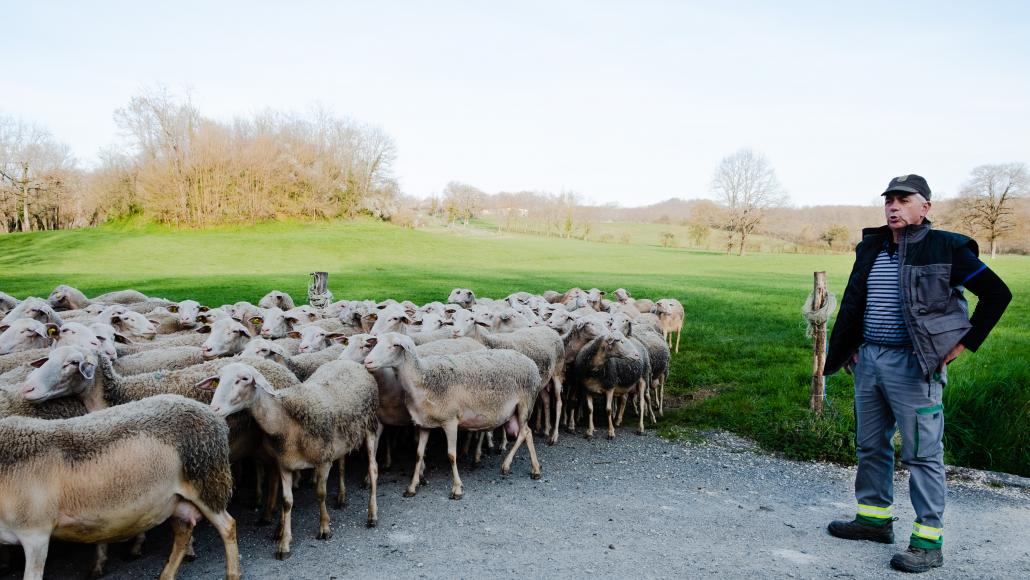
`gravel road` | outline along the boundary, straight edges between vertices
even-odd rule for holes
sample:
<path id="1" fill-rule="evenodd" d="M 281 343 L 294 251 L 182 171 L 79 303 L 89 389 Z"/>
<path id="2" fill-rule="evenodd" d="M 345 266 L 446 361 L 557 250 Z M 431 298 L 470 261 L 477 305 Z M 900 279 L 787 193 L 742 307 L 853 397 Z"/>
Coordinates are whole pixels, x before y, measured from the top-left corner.
<path id="1" fill-rule="evenodd" d="M 434 434 L 428 459 L 427 484 L 414 499 L 401 497 L 410 463 L 406 458 L 379 479 L 379 528 L 364 528 L 366 492 L 357 486 L 357 461 L 351 463 L 350 506 L 332 512 L 334 536 L 328 541 L 316 541 L 317 511 L 313 492 L 307 485 L 295 495 L 293 556 L 282 563 L 274 559 L 273 527 L 255 527 L 255 516 L 240 498 L 231 508 L 239 523 L 239 543 L 245 575 L 250 578 L 358 578 L 599 577 L 636 578 L 754 577 L 849 578 L 897 577 L 887 563 L 895 549 L 905 547 L 913 515 L 907 494 L 906 473 L 897 473 L 896 546 L 837 540 L 824 531 L 829 520 L 853 516 L 852 481 L 855 470 L 827 464 L 795 462 L 763 453 L 744 440 L 725 433 L 712 433 L 695 442 L 666 442 L 652 433 L 640 438 L 624 427 L 613 441 L 566 435 L 553 447 L 538 445 L 544 478 L 533 482 L 528 475 L 528 455 L 520 451 L 511 476 L 499 476 L 500 456 L 487 456 L 481 469 L 461 465 L 465 496 L 461 501 L 448 500 L 449 470 L 439 434 Z M 950 480 L 945 537 L 945 567 L 923 576 L 930 578 L 1030 578 L 1030 490 Z M 130 563 L 119 558 L 125 546 L 112 547 L 108 579 L 154 578 L 168 553 L 170 533 L 161 527 L 148 535 L 144 558 Z M 197 561 L 184 563 L 179 578 L 215 578 L 225 572 L 221 542 L 208 524 L 199 525 L 196 538 Z M 48 578 L 82 577 L 93 556 L 88 546 L 53 543 L 47 568 Z M 330 477 L 330 498 L 336 487 Z"/>

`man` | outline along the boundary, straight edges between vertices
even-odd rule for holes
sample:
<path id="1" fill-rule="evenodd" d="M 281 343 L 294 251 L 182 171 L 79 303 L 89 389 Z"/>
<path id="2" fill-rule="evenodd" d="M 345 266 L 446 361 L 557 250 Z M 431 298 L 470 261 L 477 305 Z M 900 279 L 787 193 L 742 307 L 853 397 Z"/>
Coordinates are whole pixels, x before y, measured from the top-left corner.
<path id="1" fill-rule="evenodd" d="M 931 207 L 931 191 L 925 179 L 917 175 L 895 177 L 883 194 L 886 226 L 865 229 L 830 340 L 824 375 L 830 375 L 842 368 L 855 376 L 856 437 L 858 464 L 855 486 L 858 509 L 854 521 L 839 520 L 828 524 L 829 533 L 839 538 L 893 543 L 893 433 L 900 427 L 902 439 L 901 459 L 910 471 L 910 496 L 916 516 L 907 551 L 893 555 L 890 566 L 906 572 L 922 572 L 942 565 L 943 523 L 946 490 L 942 440 L 944 428 L 943 389 L 947 382 L 947 365 L 966 350 L 976 351 L 999 320 L 1012 296 L 998 276 L 979 260 L 977 243 L 964 235 L 932 229 L 927 214 Z M 963 287 L 980 297 L 975 313 L 968 319 Z"/>

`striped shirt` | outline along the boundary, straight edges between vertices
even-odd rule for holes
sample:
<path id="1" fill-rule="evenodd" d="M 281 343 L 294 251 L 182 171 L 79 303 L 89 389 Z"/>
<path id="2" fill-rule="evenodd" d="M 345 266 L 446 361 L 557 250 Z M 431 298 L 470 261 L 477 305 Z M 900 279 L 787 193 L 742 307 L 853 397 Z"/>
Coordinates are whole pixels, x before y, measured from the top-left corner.
<path id="1" fill-rule="evenodd" d="M 911 340 L 905 322 L 899 284 L 899 254 L 896 250 L 892 255 L 885 248 L 878 255 L 871 270 L 867 284 L 867 299 L 864 317 L 864 338 L 866 342 L 885 346 L 904 347 L 911 345 Z"/>

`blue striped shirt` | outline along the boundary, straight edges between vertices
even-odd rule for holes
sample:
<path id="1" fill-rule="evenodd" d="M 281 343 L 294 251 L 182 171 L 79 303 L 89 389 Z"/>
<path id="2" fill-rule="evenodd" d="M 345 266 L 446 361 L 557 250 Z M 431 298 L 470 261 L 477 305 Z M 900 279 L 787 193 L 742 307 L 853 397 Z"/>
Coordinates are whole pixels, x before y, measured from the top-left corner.
<path id="1" fill-rule="evenodd" d="M 867 298 L 864 319 L 864 338 L 866 342 L 887 346 L 904 347 L 911 345 L 911 340 L 905 322 L 899 284 L 899 256 L 897 250 L 892 254 L 885 249 L 878 254 L 871 271 L 867 284 Z"/>

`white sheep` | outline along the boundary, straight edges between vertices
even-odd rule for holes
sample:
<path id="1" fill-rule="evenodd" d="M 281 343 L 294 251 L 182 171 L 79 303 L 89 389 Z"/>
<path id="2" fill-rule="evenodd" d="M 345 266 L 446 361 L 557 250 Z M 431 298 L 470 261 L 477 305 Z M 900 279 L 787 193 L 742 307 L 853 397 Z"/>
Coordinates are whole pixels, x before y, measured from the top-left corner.
<path id="1" fill-rule="evenodd" d="M 539 371 L 533 361 L 524 355 L 510 350 L 487 350 L 454 355 L 422 358 L 417 354 L 414 342 L 408 337 L 399 333 L 387 333 L 371 339 L 376 342 L 365 359 L 365 368 L 371 371 L 392 368 L 404 389 L 406 404 L 413 421 L 420 428 L 416 463 L 413 478 L 404 496 L 414 496 L 424 468 L 424 456 L 430 428 L 444 428 L 447 440 L 448 456 L 452 471 L 451 499 L 460 499 L 463 493 L 456 460 L 457 433 L 459 428 L 470 430 L 491 430 L 503 425 L 510 434 L 518 437 L 501 466 L 502 475 L 509 473 L 514 455 L 524 441 L 530 453 L 532 479 L 538 479 L 541 473 L 528 420 L 540 387 Z"/>
<path id="2" fill-rule="evenodd" d="M 47 299 L 52 307 L 58 310 L 69 310 L 82 309 L 91 305 L 130 304 L 142 302 L 149 300 L 148 296 L 134 290 L 125 290 L 106 293 L 89 300 L 80 290 L 64 284 L 56 286 Z"/>
<path id="3" fill-rule="evenodd" d="M 477 302 L 475 294 L 471 289 L 463 288 L 454 288 L 447 298 L 447 303 L 456 304 L 464 308 L 469 308 Z"/>
<path id="4" fill-rule="evenodd" d="M 319 539 L 331 538 L 330 520 L 325 501 L 328 475 L 333 462 L 339 461 L 339 487 L 337 501 L 340 506 L 345 502 L 344 472 L 344 456 L 364 444 L 368 455 L 368 469 L 370 486 L 367 525 L 374 528 L 378 520 L 376 495 L 378 472 L 376 460 L 376 441 L 378 396 L 375 380 L 358 363 L 339 359 L 323 366 L 305 382 L 292 388 L 275 390 L 258 370 L 248 364 L 234 363 L 223 367 L 218 374 L 200 381 L 196 386 L 215 390 L 210 407 L 220 416 L 224 417 L 247 409 L 267 435 L 265 449 L 277 458 L 280 470 L 283 507 L 276 558 L 281 560 L 289 557 L 292 538 L 293 471 L 314 467 L 316 476 L 316 489 L 320 510 Z"/>
<path id="5" fill-rule="evenodd" d="M 235 521 L 226 511 L 233 487 L 228 454 L 228 430 L 225 422 L 200 403 L 170 394 L 74 418 L 53 421 L 10 416 L 0 422 L 0 521 L 0 542 L 21 544 L 25 554 L 25 579 L 42 579 L 50 539 L 78 542 L 107 542 L 136 536 L 171 518 L 174 539 L 172 551 L 160 577 L 173 579 L 187 550 L 194 526 L 203 516 L 213 524 L 224 542 L 227 578 L 241 578 Z"/>
<path id="6" fill-rule="evenodd" d="M 29 297 L 18 304 L 6 314 L 0 322 L 0 326 L 9 325 L 14 321 L 19 319 L 28 318 L 36 320 L 43 323 L 53 323 L 59 326 L 63 325 L 64 321 L 54 310 L 47 301 L 37 297 Z"/>
<path id="7" fill-rule="evenodd" d="M 210 359 L 204 356 L 203 348 L 190 346 L 178 346 L 160 349 L 156 349 L 122 357 L 114 361 L 114 368 L 120 375 L 133 375 L 161 371 L 169 371 L 187 368 L 204 362 Z"/>
<path id="8" fill-rule="evenodd" d="M 243 351 L 248 343 L 253 337 L 249 330 L 242 324 L 232 319 L 222 319 L 209 326 L 203 326 L 196 332 L 209 335 L 202 343 L 203 356 L 209 359 L 234 355 Z"/>
<path id="9" fill-rule="evenodd" d="M 682 305 L 678 300 L 671 298 L 665 298 L 657 301 L 652 309 L 652 313 L 656 314 L 658 317 L 663 336 L 667 340 L 670 347 L 672 347 L 672 333 L 676 332 L 675 352 L 679 353 L 679 346 L 685 315 L 684 309 Z"/>
<path id="10" fill-rule="evenodd" d="M 345 348 L 343 344 L 335 344 L 331 347 L 313 352 L 298 353 L 292 356 L 286 353 L 282 346 L 272 341 L 258 337 L 249 341 L 240 356 L 245 357 L 252 357 L 272 360 L 286 367 L 302 381 L 307 379 L 322 365 L 340 357 Z"/>
<path id="11" fill-rule="evenodd" d="M 273 290 L 268 293 L 259 301 L 258 306 L 262 308 L 268 309 L 273 307 L 285 311 L 289 310 L 295 307 L 295 303 L 289 294 L 277 290 Z"/>
<path id="12" fill-rule="evenodd" d="M 26 318 L 14 321 L 0 328 L 0 355 L 5 355 L 16 352 L 32 349 L 48 348 L 59 331 L 59 326 L 52 324 L 45 324 L 30 318 Z"/>

